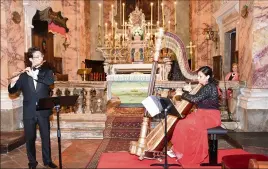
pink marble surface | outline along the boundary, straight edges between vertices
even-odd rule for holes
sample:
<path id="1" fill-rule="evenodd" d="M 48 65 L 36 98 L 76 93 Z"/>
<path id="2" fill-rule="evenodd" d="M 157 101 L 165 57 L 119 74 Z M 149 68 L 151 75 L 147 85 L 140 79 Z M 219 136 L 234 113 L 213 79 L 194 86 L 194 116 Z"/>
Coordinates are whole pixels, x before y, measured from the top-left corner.
<path id="1" fill-rule="evenodd" d="M 80 1 L 76 1 L 69 0 L 65 1 L 64 1 L 63 5 L 64 15 L 68 18 L 67 25 L 69 29 L 69 33 L 68 33 L 70 40 L 70 46 L 66 49 L 63 57 L 64 63 L 63 63 L 65 68 L 64 72 L 68 73 L 69 79 L 72 80 L 76 80 L 77 76 L 76 72 L 77 72 L 79 56 L 80 52 L 79 48 L 80 38 L 80 34 L 79 15 L 81 11 L 80 10 L 79 5 Z"/>
<path id="2" fill-rule="evenodd" d="M 23 1 L 1 1 L 1 88 L 7 88 L 8 82 L 6 78 L 14 72 L 19 70 L 24 69 L 24 53 L 25 49 L 24 44 L 24 20 Z M 66 1 L 52 1 L 51 6 L 54 11 L 59 11 L 59 10 L 63 12 L 63 16 L 68 18 L 67 26 L 70 30 L 68 34 L 70 43 L 70 46 L 65 50 L 61 40 L 56 41 L 56 43 L 61 43 L 58 45 L 60 53 L 58 57 L 63 57 L 63 65 L 64 73 L 68 74 L 70 80 L 76 80 L 79 78 L 76 73 L 81 64 L 77 62 L 83 61 L 89 54 L 90 41 L 86 39 L 90 39 L 89 28 L 89 24 L 85 25 L 85 19 L 89 12 L 85 16 L 85 5 L 84 1 L 64 0 Z M 19 24 L 15 24 L 11 19 L 13 11 L 17 11 L 21 16 L 21 21 Z M 29 5 L 31 6 L 33 4 L 38 7 L 38 1 L 30 1 Z M 89 4 L 87 7 L 89 8 Z"/>
<path id="3" fill-rule="evenodd" d="M 253 42 L 252 46 L 253 62 L 252 88 L 268 88 L 268 2 L 266 1 L 257 1 L 254 3 L 253 10 L 253 18 L 254 22 L 253 31 Z"/>
<path id="4" fill-rule="evenodd" d="M 165 22 L 167 27 L 168 27 L 168 21 L 169 19 L 171 23 L 171 32 L 174 32 L 175 30 L 175 18 L 174 14 L 175 10 L 174 5 L 174 0 L 163 0 L 164 8 L 165 8 L 164 11 L 168 11 L 166 12 L 170 15 L 169 16 L 168 20 L 166 18 Z M 160 5 L 160 9 L 161 11 L 161 7 Z"/>
<path id="5" fill-rule="evenodd" d="M 20 71 L 18 70 L 24 69 L 24 27 L 23 6 L 22 1 L 1 1 L 1 89 L 3 89 L 7 88 L 8 84 L 7 77 L 11 76 L 15 71 Z M 13 12 L 16 11 L 21 15 L 21 22 L 17 24 L 12 21 L 12 12 Z"/>
<path id="6" fill-rule="evenodd" d="M 78 5 L 80 13 L 77 14 L 78 19 L 79 31 L 78 29 L 79 33 L 79 37 L 80 37 L 78 48 L 79 46 L 79 53 L 78 57 L 81 59 L 79 59 L 80 61 L 80 65 L 81 63 L 81 62 L 85 60 L 86 56 L 86 41 L 89 41 L 89 39 L 86 39 L 86 31 L 88 27 L 88 25 L 86 28 L 85 21 L 85 11 L 84 9 L 85 5 L 85 1 L 78 1 L 79 3 L 79 5 Z"/>
<path id="7" fill-rule="evenodd" d="M 115 2 L 117 1 L 111 0 L 103 0 L 103 23 L 104 27 L 106 22 L 108 24 L 107 31 L 108 33 L 111 32 L 111 24 L 112 26 L 111 21 L 111 17 L 110 19 L 111 11 L 111 6 L 113 3 L 115 7 Z"/>
<path id="8" fill-rule="evenodd" d="M 213 43 L 212 41 L 208 41 L 205 39 L 205 35 L 203 33 L 203 29 L 207 27 L 203 24 L 205 23 L 211 26 L 212 24 L 212 14 L 213 8 L 212 1 L 191 1 L 191 22 L 191 29 L 190 27 L 191 33 L 191 39 L 192 41 L 196 46 L 194 54 L 195 60 L 195 69 L 197 69 L 202 66 L 207 65 L 212 66 L 212 57 L 213 57 L 211 53 Z"/>
<path id="9" fill-rule="evenodd" d="M 90 40 L 91 38 L 90 31 L 91 33 L 90 28 L 90 1 L 84 1 L 85 9 L 84 7 L 85 15 L 84 13 L 85 17 L 85 39 L 86 37 L 85 46 L 86 44 L 85 49 L 85 58 L 89 59 L 91 58 L 90 53 L 90 48 L 91 40 Z"/>
<path id="10" fill-rule="evenodd" d="M 79 76 L 77 75 L 77 71 L 80 67 L 82 62 L 86 57 L 90 45 L 87 45 L 90 43 L 85 37 L 89 38 L 87 37 L 91 36 L 87 34 L 88 28 L 89 30 L 89 25 L 85 26 L 85 3 L 86 2 L 82 1 L 64 0 L 66 1 L 61 1 L 62 9 L 64 12 L 64 17 L 68 17 L 67 26 L 69 29 L 68 36 L 68 40 L 70 44 L 65 51 L 63 45 L 59 45 L 61 48 L 61 56 L 59 56 L 63 58 L 63 63 L 64 73 L 68 74 L 69 78 L 69 80 L 78 80 Z M 58 3 L 54 3 L 55 7 L 56 8 L 60 8 L 57 6 L 61 4 Z M 61 41 L 57 42 L 60 43 Z"/>
<path id="11" fill-rule="evenodd" d="M 239 23 L 239 36 L 238 34 L 239 42 L 239 49 L 238 47 L 239 55 L 239 66 L 240 80 L 245 81 L 246 81 L 248 86 L 251 86 L 252 84 L 252 52 L 253 36 L 252 32 L 253 26 L 253 19 L 252 10 L 252 6 L 253 5 L 249 6 L 249 10 L 251 11 L 246 18 L 244 18 L 240 16 Z M 240 4 L 240 8 L 241 10 L 243 6 L 247 4 L 247 1 L 241 1 Z"/>

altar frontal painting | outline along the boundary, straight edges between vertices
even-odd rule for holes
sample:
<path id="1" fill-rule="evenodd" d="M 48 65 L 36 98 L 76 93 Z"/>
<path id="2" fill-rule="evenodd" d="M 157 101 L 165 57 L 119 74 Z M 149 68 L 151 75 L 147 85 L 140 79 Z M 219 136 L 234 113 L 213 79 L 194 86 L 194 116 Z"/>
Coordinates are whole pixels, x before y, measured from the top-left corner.
<path id="1" fill-rule="evenodd" d="M 147 96 L 149 82 L 113 82 L 111 88 L 111 92 L 113 96 L 116 96 L 120 98 L 121 103 L 132 103 L 130 104 L 137 103 L 141 103 Z"/>

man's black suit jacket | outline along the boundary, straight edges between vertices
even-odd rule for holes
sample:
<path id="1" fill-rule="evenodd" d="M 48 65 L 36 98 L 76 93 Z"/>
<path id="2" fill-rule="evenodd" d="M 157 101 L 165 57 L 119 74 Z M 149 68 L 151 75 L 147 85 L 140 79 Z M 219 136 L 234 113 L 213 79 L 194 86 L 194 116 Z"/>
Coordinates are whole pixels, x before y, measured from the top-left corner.
<path id="1" fill-rule="evenodd" d="M 39 70 L 37 84 L 35 90 L 33 78 L 29 76 L 28 76 L 26 72 L 20 75 L 19 79 L 18 80 L 15 85 L 11 88 L 9 84 L 8 89 L 9 93 L 13 94 L 20 90 L 22 91 L 23 97 L 23 119 L 27 119 L 32 118 L 36 116 L 36 107 L 39 99 L 49 97 L 50 87 L 54 82 L 53 74 L 52 70 L 46 68 L 42 68 Z M 43 117 L 47 117 L 51 115 L 52 111 L 50 110 L 42 110 L 37 112 Z"/>

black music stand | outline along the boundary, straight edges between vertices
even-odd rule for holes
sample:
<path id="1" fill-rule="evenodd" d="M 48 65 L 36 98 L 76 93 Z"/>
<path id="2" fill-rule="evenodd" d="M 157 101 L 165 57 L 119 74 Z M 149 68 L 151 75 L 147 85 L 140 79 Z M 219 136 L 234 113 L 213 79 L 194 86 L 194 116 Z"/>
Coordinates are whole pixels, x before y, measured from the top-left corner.
<path id="1" fill-rule="evenodd" d="M 53 108 L 55 108 L 57 113 L 57 132 L 58 142 L 59 164 L 59 168 L 62 169 L 62 165 L 61 150 L 61 134 L 60 130 L 59 115 L 60 110 L 61 106 L 71 106 L 75 105 L 76 101 L 77 100 L 79 96 L 60 96 L 58 97 L 51 97 L 39 99 L 37 108 L 35 109 L 38 110 L 49 110 Z"/>
<path id="2" fill-rule="evenodd" d="M 180 117 L 179 113 L 173 104 L 170 99 L 162 97 L 150 96 L 148 97 L 152 97 L 154 101 L 156 101 L 155 103 L 161 112 L 165 111 L 164 112 L 165 124 L 165 130 L 164 128 L 165 136 L 164 138 L 165 142 L 164 141 L 165 148 L 165 160 L 164 164 L 152 164 L 149 166 L 162 166 L 165 168 L 163 169 L 168 169 L 169 166 L 181 166 L 178 164 L 168 164 L 167 157 L 167 146 L 168 142 L 167 129 L 167 115 L 173 115 L 179 117 Z"/>

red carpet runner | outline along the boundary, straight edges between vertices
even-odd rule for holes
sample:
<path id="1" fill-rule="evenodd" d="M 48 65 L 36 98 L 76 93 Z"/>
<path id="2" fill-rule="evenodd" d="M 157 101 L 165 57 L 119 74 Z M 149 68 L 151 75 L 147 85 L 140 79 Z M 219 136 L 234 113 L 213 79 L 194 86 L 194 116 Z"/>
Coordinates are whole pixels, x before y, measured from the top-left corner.
<path id="1" fill-rule="evenodd" d="M 144 160 L 140 161 L 137 156 L 129 154 L 128 152 L 117 152 L 115 153 L 103 153 L 100 158 L 97 169 L 98 168 L 164 168 L 162 167 L 153 167 L 149 165 L 151 164 L 160 163 L 158 160 Z M 228 155 L 247 154 L 249 154 L 247 152 L 241 149 L 222 149 L 224 150 L 219 150 L 218 158 L 218 162 L 221 162 L 222 157 Z M 184 168 L 221 168 L 221 166 L 213 167 L 190 166 L 184 166 Z M 178 164 L 175 159 L 176 158 L 168 158 L 168 163 L 173 164 Z M 183 167 L 179 167 L 175 166 L 177 167 L 169 167 L 172 168 L 181 168 Z M 204 161 L 208 163 L 208 158 Z M 161 163 L 164 163 L 164 159 L 163 161 Z"/>

